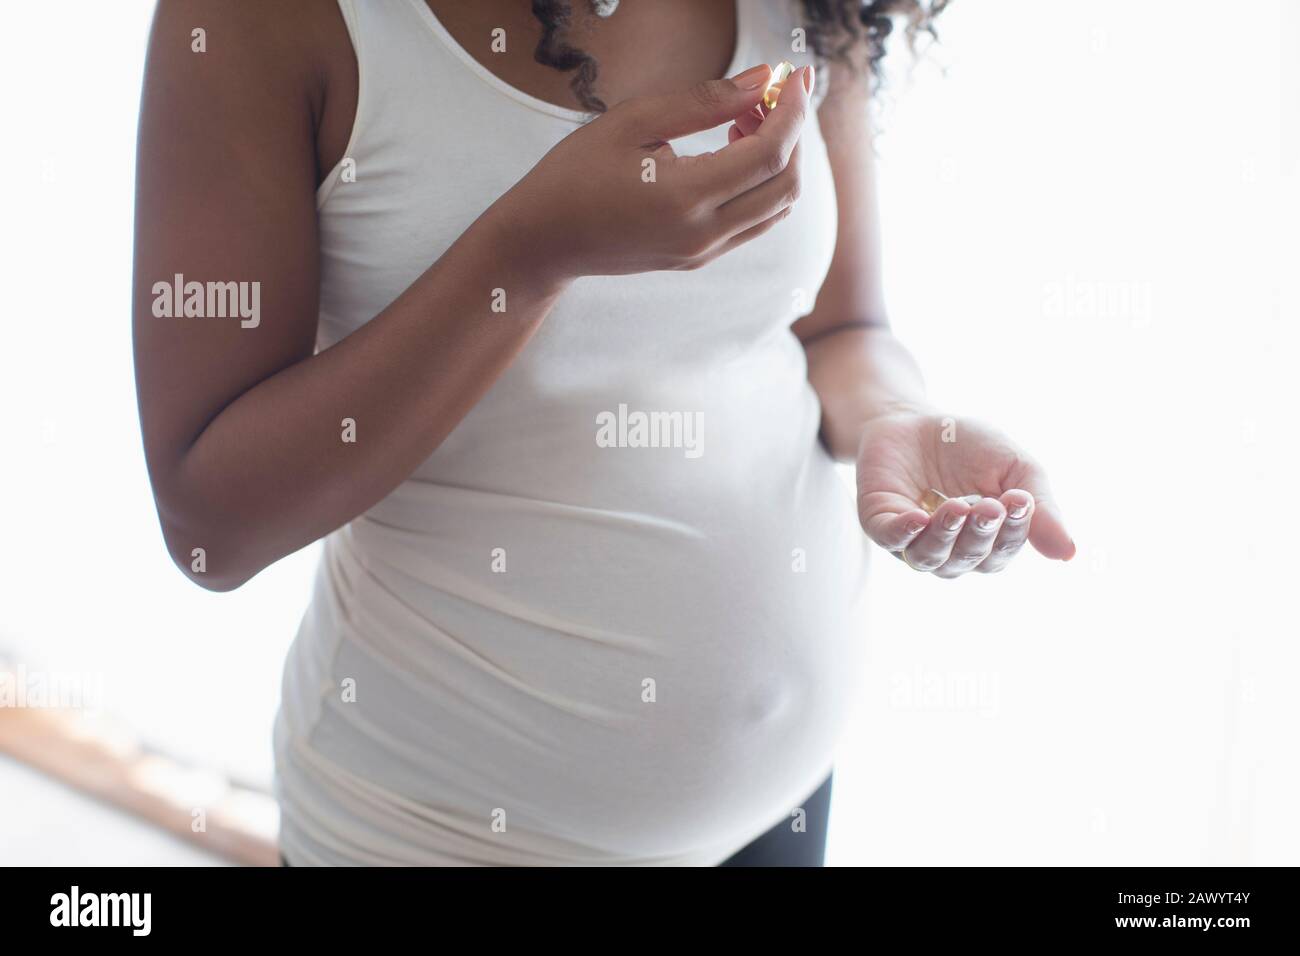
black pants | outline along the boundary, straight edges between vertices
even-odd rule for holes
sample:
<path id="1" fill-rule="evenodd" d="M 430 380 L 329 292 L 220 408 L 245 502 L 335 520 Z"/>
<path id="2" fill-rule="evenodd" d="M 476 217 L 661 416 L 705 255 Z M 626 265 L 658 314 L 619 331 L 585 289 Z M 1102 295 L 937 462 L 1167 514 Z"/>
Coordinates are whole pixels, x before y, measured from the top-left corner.
<path id="1" fill-rule="evenodd" d="M 726 867 L 820 867 L 824 865 L 824 859 L 832 782 L 832 777 L 828 777 L 824 783 L 802 803 L 804 814 L 802 829 L 796 829 L 796 819 L 793 814 L 750 843 L 719 865 Z M 281 857 L 281 864 L 289 867 L 288 861 Z"/>
<path id="2" fill-rule="evenodd" d="M 796 821 L 793 815 L 782 821 L 719 865 L 729 867 L 823 867 L 824 861 L 832 781 L 831 776 L 802 803 L 805 825 L 802 831 L 794 829 Z"/>

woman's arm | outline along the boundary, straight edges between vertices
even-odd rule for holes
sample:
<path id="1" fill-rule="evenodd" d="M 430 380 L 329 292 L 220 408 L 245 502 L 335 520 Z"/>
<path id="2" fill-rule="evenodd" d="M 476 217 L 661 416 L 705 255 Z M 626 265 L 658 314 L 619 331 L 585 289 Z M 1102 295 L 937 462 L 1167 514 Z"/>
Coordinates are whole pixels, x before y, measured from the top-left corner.
<path id="1" fill-rule="evenodd" d="M 312 100 L 318 82 L 305 37 L 313 30 L 302 5 L 165 3 L 158 8 L 150 43 L 139 134 L 135 271 L 135 363 L 145 448 L 164 534 L 173 559 L 199 583 L 216 591 L 236 587 L 267 564 L 315 540 L 373 505 L 413 471 L 483 394 L 537 328 L 560 289 L 520 248 L 513 228 L 489 212 L 383 313 L 334 347 L 313 356 L 318 310 L 318 240 L 315 204 L 316 164 Z M 239 319 L 154 316 L 154 282 L 171 282 L 177 273 L 187 281 L 256 282 L 261 286 L 259 324 L 246 328 Z M 490 314 L 492 288 L 508 289 L 508 315 Z M 191 29 L 206 29 L 207 52 L 191 52 Z M 356 421 L 356 443 L 343 442 L 343 419 Z M 205 550 L 206 571 L 191 572 L 195 547 Z"/>
<path id="2" fill-rule="evenodd" d="M 344 524 L 382 499 L 434 451 L 525 345 L 565 286 L 578 275 L 697 267 L 767 230 L 786 213 L 799 170 L 791 158 L 808 104 L 806 92 L 793 95 L 763 133 L 700 161 L 678 163 L 666 140 L 723 123 L 758 103 L 768 71 L 673 94 L 630 100 L 570 135 L 488 210 L 390 306 L 333 347 L 314 355 L 318 302 L 315 127 L 325 98 L 321 16 L 339 17 L 334 5 L 304 0 L 232 4 L 169 0 L 159 5 L 150 42 L 139 137 L 134 304 L 135 365 L 145 451 L 166 544 L 178 566 L 204 587 L 220 591 L 237 587 L 264 567 Z M 184 281 L 260 283 L 260 319 L 162 317 L 154 314 L 154 284 Z M 206 53 L 191 51 L 191 30 L 206 30 Z M 506 289 L 507 313 L 490 311 L 497 288 Z M 647 157 L 659 167 L 655 185 L 641 179 Z M 344 418 L 355 421 L 356 442 L 343 441 Z M 192 554 L 203 548 L 206 570 L 196 572 Z"/>
<path id="3" fill-rule="evenodd" d="M 883 304 L 879 231 L 870 127 L 863 79 L 847 71 L 837 76 L 819 112 L 837 192 L 839 233 L 832 264 L 813 311 L 793 327 L 806 347 L 810 380 L 822 403 L 822 438 L 836 458 L 857 463 L 859 517 L 865 531 L 880 546 L 906 560 L 911 567 L 947 578 L 973 571 L 991 572 L 1003 570 L 1027 540 L 1047 557 L 1068 560 L 1075 552 L 1042 467 L 997 431 L 979 422 L 942 415 L 927 405 L 921 373 L 912 356 L 891 333 Z M 931 516 L 918 506 L 929 488 L 952 497 Z"/>
<path id="4" fill-rule="evenodd" d="M 794 332 L 803 341 L 808 359 L 809 378 L 821 400 L 823 412 L 822 436 L 830 452 L 841 461 L 855 461 L 864 423 L 884 411 L 901 407 L 923 408 L 926 395 L 920 369 L 908 351 L 892 334 L 885 310 L 881 272 L 880 234 L 873 147 L 864 80 L 844 67 L 836 76 L 817 114 L 827 148 L 836 189 L 838 218 L 837 244 L 828 275 L 819 292 L 814 311 L 794 324 Z"/>

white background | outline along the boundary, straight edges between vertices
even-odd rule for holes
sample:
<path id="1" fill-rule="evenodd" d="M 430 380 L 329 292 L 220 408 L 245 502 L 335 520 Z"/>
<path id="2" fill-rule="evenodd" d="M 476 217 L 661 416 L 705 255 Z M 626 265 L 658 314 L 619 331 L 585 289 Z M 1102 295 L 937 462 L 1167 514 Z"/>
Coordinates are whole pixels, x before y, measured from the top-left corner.
<path id="1" fill-rule="evenodd" d="M 1300 0 L 1257 0 L 1229 11 L 1211 0 L 957 0 L 942 20 L 942 47 L 910 75 L 901 56 L 881 116 L 881 174 L 891 317 L 926 369 L 933 397 L 959 419 L 972 414 L 1000 424 L 1050 467 L 1081 553 L 1065 566 L 1026 555 L 1005 575 L 946 582 L 913 573 L 882 554 L 876 561 L 866 689 L 838 768 L 830 863 L 1300 864 L 1295 553 L 1296 380 L 1300 180 Z M 0 78 L 7 93 L 4 284 L 8 306 L 0 349 L 0 407 L 5 410 L 0 492 L 6 507 L 0 543 L 0 647 L 37 666 L 104 675 L 108 707 L 127 715 L 154 742 L 265 783 L 281 660 L 307 597 L 314 549 L 288 558 L 233 595 L 207 595 L 170 566 L 161 545 L 140 452 L 132 381 L 129 324 L 134 133 L 149 3 L 12 4 L 0 44 Z"/>

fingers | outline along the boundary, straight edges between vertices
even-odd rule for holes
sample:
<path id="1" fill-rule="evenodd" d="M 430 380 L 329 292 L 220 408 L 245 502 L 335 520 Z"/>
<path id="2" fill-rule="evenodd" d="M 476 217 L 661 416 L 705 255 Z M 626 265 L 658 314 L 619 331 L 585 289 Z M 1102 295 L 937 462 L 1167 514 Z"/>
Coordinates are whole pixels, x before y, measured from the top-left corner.
<path id="1" fill-rule="evenodd" d="M 699 268 L 733 249 L 762 235 L 788 216 L 799 196 L 801 188 L 800 169 L 798 158 L 801 146 L 797 144 L 785 171 L 757 188 L 726 204 L 716 212 L 713 224 L 715 234 L 726 238 L 706 255 L 692 260 L 686 265 L 687 269 Z M 730 134 L 739 136 L 733 126 Z"/>
<path id="2" fill-rule="evenodd" d="M 639 97 L 627 103 L 623 110 L 632 134 L 641 143 L 670 140 L 716 127 L 758 106 L 772 71 L 763 63 L 732 78 L 707 81 L 698 84 L 685 91 L 655 96 Z"/>
<path id="3" fill-rule="evenodd" d="M 1034 509 L 1034 499 L 1026 490 L 1014 489 L 1004 493 L 999 499 L 1008 514 L 999 531 L 990 555 L 974 569 L 981 573 L 995 573 L 1004 569 L 1021 549 L 1028 536 Z"/>
<path id="4" fill-rule="evenodd" d="M 764 116 L 760 107 L 755 107 L 736 118 L 732 128 L 738 131 L 738 137 L 753 135 L 763 122 Z"/>
<path id="5" fill-rule="evenodd" d="M 809 107 L 812 78 L 811 67 L 804 67 L 787 81 L 777 105 L 761 123 L 753 134 L 736 138 L 697 167 L 701 180 L 699 188 L 716 199 L 719 205 L 760 185 L 784 171 L 799 139 Z M 739 117 L 747 108 L 733 112 L 730 117 Z"/>
<path id="6" fill-rule="evenodd" d="M 799 197 L 801 190 L 800 144 L 797 142 L 784 170 L 761 185 L 731 200 L 717 210 L 723 232 L 734 234 L 765 220 L 795 203 Z"/>
<path id="7" fill-rule="evenodd" d="M 994 573 L 1005 568 L 1019 552 L 1028 538 L 1036 509 L 1034 498 L 1027 490 L 1011 489 L 998 498 L 986 497 L 977 500 L 956 498 L 945 502 L 932 516 L 917 508 L 906 498 L 895 494 L 875 493 L 864 495 L 859 499 L 860 519 L 869 537 L 881 547 L 904 559 L 913 569 L 932 573 L 947 580 L 971 572 Z"/>
<path id="8" fill-rule="evenodd" d="M 788 216 L 793 207 L 786 206 L 766 219 L 732 236 L 728 239 L 705 259 L 693 262 L 689 268 L 696 268 L 713 260 L 739 246 L 756 238 L 766 232 Z"/>
<path id="9" fill-rule="evenodd" d="M 914 569 L 924 571 L 933 571 L 944 565 L 950 558 L 954 545 L 962 531 L 973 507 L 960 499 L 949 499 L 932 515 L 928 525 L 903 551 L 904 560 Z"/>
<path id="10" fill-rule="evenodd" d="M 998 498 L 981 498 L 974 506 L 955 541 L 948 559 L 934 572 L 937 576 L 945 578 L 957 577 L 981 566 L 989 557 L 994 548 L 1007 515 L 1007 510 Z"/>
<path id="11" fill-rule="evenodd" d="M 930 516 L 920 509 L 914 509 L 898 514 L 882 514 L 874 517 L 867 522 L 871 527 L 866 529 L 870 538 L 885 550 L 896 553 L 901 552 L 926 529 L 930 521 Z"/>
<path id="12" fill-rule="evenodd" d="M 871 490 L 863 486 L 864 472 L 859 468 L 857 505 L 860 524 L 870 539 L 883 549 L 895 552 L 900 550 L 914 539 L 929 524 L 930 516 L 908 497 L 894 492 Z"/>

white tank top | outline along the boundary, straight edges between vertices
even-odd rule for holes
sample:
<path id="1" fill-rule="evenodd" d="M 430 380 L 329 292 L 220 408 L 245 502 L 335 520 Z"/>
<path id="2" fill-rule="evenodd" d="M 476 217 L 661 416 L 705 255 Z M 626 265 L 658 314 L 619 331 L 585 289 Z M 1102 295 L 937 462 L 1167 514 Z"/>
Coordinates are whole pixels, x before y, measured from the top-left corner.
<path id="1" fill-rule="evenodd" d="M 763 236 L 696 272 L 584 278 L 570 287 L 515 361 L 429 459 L 384 501 L 327 538 L 311 604 L 287 660 L 275 738 L 283 849 L 292 864 L 715 864 L 792 813 L 825 778 L 855 690 L 864 636 L 858 611 L 866 553 L 852 498 L 818 439 L 820 411 L 791 322 L 809 310 L 834 253 L 836 206 L 825 146 L 814 115 L 803 137 L 804 191 L 792 215 Z M 346 157 L 318 190 L 322 274 L 319 348 L 328 348 L 383 310 L 556 143 L 590 117 L 530 97 L 493 76 L 455 42 L 422 0 L 339 0 L 360 65 L 359 104 Z M 788 57 L 798 16 L 793 0 L 739 0 L 738 43 L 729 73 Z M 681 155 L 723 148 L 725 126 L 674 142 Z"/>

